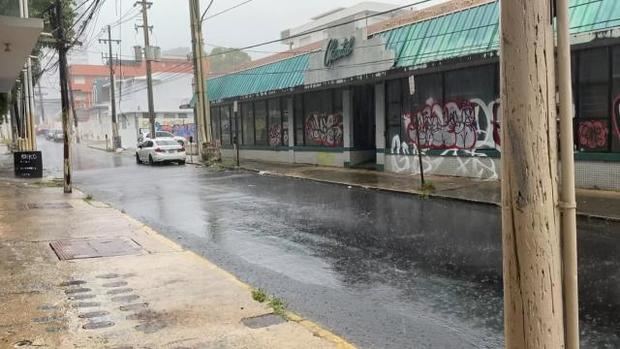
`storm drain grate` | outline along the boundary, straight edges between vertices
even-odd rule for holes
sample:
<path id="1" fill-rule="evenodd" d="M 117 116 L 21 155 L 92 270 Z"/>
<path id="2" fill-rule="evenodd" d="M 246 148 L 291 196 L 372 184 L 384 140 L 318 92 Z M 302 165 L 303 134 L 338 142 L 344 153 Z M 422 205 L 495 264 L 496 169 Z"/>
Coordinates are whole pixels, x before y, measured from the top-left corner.
<path id="1" fill-rule="evenodd" d="M 246 318 L 242 319 L 242 323 L 246 326 L 252 329 L 257 329 L 271 326 L 287 322 L 281 316 L 271 313 L 272 314 L 267 314 L 254 317 Z"/>
<path id="2" fill-rule="evenodd" d="M 68 240 L 57 240 L 50 243 L 50 246 L 56 254 L 60 260 L 69 260 L 120 256 L 141 254 L 142 250 L 141 246 L 131 239 L 123 238 L 115 238 L 113 239 L 90 239 Z"/>
<path id="3" fill-rule="evenodd" d="M 42 203 L 29 203 L 26 205 L 28 209 L 64 209 L 73 208 L 69 203 L 63 202 L 46 202 Z"/>

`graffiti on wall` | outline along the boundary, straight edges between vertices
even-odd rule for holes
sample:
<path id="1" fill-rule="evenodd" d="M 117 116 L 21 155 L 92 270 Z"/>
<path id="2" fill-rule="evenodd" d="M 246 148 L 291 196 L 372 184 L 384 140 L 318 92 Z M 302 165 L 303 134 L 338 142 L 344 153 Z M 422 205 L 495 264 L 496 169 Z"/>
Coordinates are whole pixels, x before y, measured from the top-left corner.
<path id="1" fill-rule="evenodd" d="M 180 137 L 189 138 L 190 136 L 194 136 L 195 132 L 195 124 L 163 124 L 163 125 L 156 123 L 156 127 L 157 131 L 162 131 L 169 132 L 175 135 Z"/>
<path id="2" fill-rule="evenodd" d="M 589 151 L 596 150 L 607 150 L 609 137 L 609 125 L 607 120 L 587 120 L 585 121 L 580 121 L 578 125 L 578 139 L 579 148 Z"/>
<path id="3" fill-rule="evenodd" d="M 472 150 L 482 148 L 495 149 L 499 150 L 500 146 L 499 111 L 499 100 L 494 101 L 488 104 L 479 99 L 455 101 L 448 102 L 442 105 L 431 100 L 422 108 L 416 112 L 403 114 L 403 123 L 406 133 L 408 142 L 417 144 L 419 135 L 420 147 L 424 149 L 445 150 Z"/>
<path id="4" fill-rule="evenodd" d="M 280 124 L 274 124 L 276 125 L 271 125 L 269 129 L 269 144 L 270 146 L 274 146 L 281 145 L 282 133 L 282 128 Z"/>
<path id="5" fill-rule="evenodd" d="M 334 114 L 318 113 L 307 115 L 305 122 L 305 129 L 306 141 L 309 143 L 330 147 L 339 147 L 343 146 L 343 116 L 339 113 Z"/>
<path id="6" fill-rule="evenodd" d="M 456 165 L 455 171 L 451 171 L 453 175 L 473 177 L 488 180 L 495 180 L 499 178 L 495 160 L 477 150 L 484 149 L 493 149 L 501 152 L 500 129 L 500 108 L 499 99 L 486 103 L 480 99 L 448 102 L 442 105 L 431 100 L 427 101 L 426 105 L 416 112 L 403 114 L 403 122 L 406 139 L 402 140 L 399 134 L 392 138 L 391 149 L 391 164 L 395 172 L 417 174 L 421 173 L 418 158 L 411 155 L 417 155 L 420 150 L 422 157 L 422 166 L 425 173 L 440 173 L 442 166 L 452 168 Z M 441 150 L 440 156 L 431 157 L 427 155 L 428 150 Z M 450 157 L 452 164 L 446 163 Z"/>

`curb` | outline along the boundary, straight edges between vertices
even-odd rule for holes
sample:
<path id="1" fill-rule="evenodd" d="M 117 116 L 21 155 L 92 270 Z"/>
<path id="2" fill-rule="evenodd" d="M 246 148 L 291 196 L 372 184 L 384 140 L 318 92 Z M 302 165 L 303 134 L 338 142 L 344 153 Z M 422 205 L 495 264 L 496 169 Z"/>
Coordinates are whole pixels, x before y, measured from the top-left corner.
<path id="1" fill-rule="evenodd" d="M 240 169 L 265 175 L 268 175 L 276 177 L 285 177 L 324 183 L 365 189 L 391 193 L 395 193 L 407 195 L 412 195 L 425 198 L 425 194 L 415 191 L 405 191 L 394 189 L 371 186 L 367 186 L 359 184 L 312 178 L 302 176 L 259 170 L 242 166 L 238 168 Z M 426 197 L 463 202 L 496 207 L 501 208 L 501 203 L 457 197 L 442 195 L 434 193 L 428 193 Z M 610 222 L 620 222 L 620 217 L 612 217 L 601 215 L 579 212 L 577 212 L 577 217 L 599 220 Z M 230 169 L 237 169 L 237 166 L 231 166 L 221 165 L 224 167 Z"/>

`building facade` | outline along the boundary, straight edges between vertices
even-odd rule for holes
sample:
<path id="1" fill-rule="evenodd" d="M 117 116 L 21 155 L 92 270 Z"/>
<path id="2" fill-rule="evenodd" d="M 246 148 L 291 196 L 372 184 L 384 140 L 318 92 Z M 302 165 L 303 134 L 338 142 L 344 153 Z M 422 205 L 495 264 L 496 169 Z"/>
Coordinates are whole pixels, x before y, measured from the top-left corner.
<path id="1" fill-rule="evenodd" d="M 339 26 L 329 30 L 329 37 L 313 50 L 252 67 L 208 80 L 214 135 L 221 144 L 223 156 L 233 156 L 232 143 L 239 138 L 241 158 L 347 167 L 364 166 L 383 171 L 414 174 L 421 172 L 417 152 L 422 152 L 422 167 L 425 173 L 493 180 L 501 178 L 501 108 L 499 76 L 499 2 L 487 2 L 403 24 L 401 20 L 396 27 L 375 25 L 376 31 L 348 26 Z M 614 0 L 586 1 L 570 0 L 573 68 L 576 175 L 578 186 L 620 190 L 620 55 L 620 2 Z M 233 113 L 233 101 L 239 102 L 239 112 Z"/>

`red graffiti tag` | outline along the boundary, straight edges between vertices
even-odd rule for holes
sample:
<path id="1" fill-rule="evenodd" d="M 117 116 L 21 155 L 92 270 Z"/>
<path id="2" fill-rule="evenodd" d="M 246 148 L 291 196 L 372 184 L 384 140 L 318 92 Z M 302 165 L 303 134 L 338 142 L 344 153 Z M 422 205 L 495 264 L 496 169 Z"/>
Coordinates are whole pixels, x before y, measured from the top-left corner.
<path id="1" fill-rule="evenodd" d="M 589 120 L 579 122 L 578 131 L 578 139 L 580 147 L 588 150 L 592 150 L 604 148 L 607 148 L 609 131 L 607 120 Z"/>

